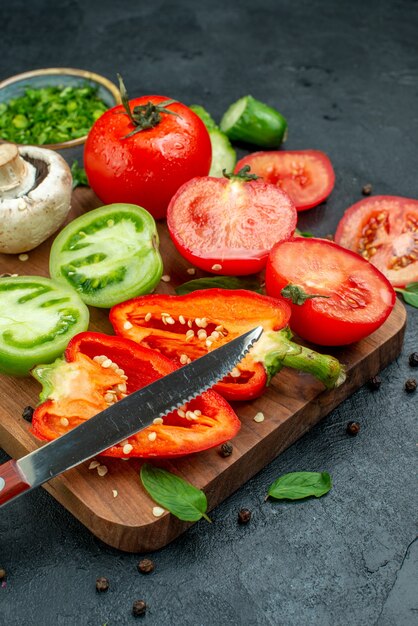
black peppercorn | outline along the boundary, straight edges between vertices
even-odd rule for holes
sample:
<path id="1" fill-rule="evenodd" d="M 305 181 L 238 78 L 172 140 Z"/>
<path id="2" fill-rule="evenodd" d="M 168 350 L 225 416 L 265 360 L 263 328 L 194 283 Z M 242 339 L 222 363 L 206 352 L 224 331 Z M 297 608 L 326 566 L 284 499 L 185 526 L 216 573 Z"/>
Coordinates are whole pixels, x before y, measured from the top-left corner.
<path id="1" fill-rule="evenodd" d="M 138 571 L 144 574 L 147 574 L 153 572 L 155 567 L 154 562 L 150 559 L 143 559 L 138 563 L 137 567 Z"/>
<path id="2" fill-rule="evenodd" d="M 96 581 L 96 590 L 99 592 L 105 592 L 108 590 L 109 586 L 109 582 L 107 578 L 103 577 L 99 577 Z"/>
<path id="3" fill-rule="evenodd" d="M 362 194 L 366 196 L 370 195 L 372 192 L 372 186 L 369 182 L 369 184 L 365 184 L 362 188 Z"/>
<path id="4" fill-rule="evenodd" d="M 238 523 L 241 524 L 246 524 L 250 521 L 251 517 L 251 511 L 248 509 L 244 508 L 239 511 L 238 516 Z"/>
<path id="5" fill-rule="evenodd" d="M 351 436 L 355 436 L 359 433 L 360 429 L 360 423 L 358 422 L 351 421 L 347 423 L 346 432 Z"/>
<path id="6" fill-rule="evenodd" d="M 0 568 L 0 581 L 4 581 L 6 579 L 7 575 L 6 570 L 5 570 L 2 568 Z"/>
<path id="7" fill-rule="evenodd" d="M 24 419 L 29 422 L 33 421 L 32 420 L 33 415 L 34 411 L 34 408 L 30 406 L 26 406 L 23 410 L 22 415 L 23 419 Z"/>
<path id="8" fill-rule="evenodd" d="M 222 444 L 220 448 L 219 453 L 221 457 L 225 458 L 231 455 L 233 451 L 233 446 L 230 442 L 226 442 Z"/>
<path id="9" fill-rule="evenodd" d="M 405 385 L 405 391 L 409 392 L 407 393 L 412 393 L 416 391 L 417 385 L 417 381 L 413 378 L 406 380 Z"/>
<path id="10" fill-rule="evenodd" d="M 368 385 L 371 390 L 377 390 L 380 388 L 381 384 L 381 379 L 380 377 L 376 375 L 369 380 Z"/>
<path id="11" fill-rule="evenodd" d="M 138 600 L 133 603 L 132 612 L 135 617 L 141 616 L 145 614 L 147 607 L 146 602 L 142 600 Z"/>
<path id="12" fill-rule="evenodd" d="M 418 367 L 418 352 L 413 352 L 415 353 L 411 353 L 409 357 L 409 365 L 412 367 Z"/>

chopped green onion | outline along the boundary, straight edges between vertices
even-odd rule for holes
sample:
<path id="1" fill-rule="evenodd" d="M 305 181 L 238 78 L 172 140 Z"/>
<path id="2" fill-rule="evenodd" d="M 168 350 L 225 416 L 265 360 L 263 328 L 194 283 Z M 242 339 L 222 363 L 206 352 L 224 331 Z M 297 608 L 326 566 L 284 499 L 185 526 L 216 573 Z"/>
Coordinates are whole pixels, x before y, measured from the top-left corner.
<path id="1" fill-rule="evenodd" d="M 98 96 L 96 87 L 85 85 L 73 87 L 51 86 L 38 89 L 26 88 L 22 96 L 0 104 L 0 139 L 27 145 L 42 145 L 66 142 L 86 135 L 95 121 L 109 108 Z"/>

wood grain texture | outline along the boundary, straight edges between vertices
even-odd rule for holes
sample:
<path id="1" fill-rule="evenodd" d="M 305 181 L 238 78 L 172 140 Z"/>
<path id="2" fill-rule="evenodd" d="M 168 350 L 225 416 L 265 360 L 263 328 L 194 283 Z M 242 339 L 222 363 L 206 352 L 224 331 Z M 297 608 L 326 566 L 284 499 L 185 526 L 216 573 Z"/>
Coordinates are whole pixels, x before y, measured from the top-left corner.
<path id="1" fill-rule="evenodd" d="M 242 422 L 241 431 L 234 440 L 234 451 L 230 457 L 221 458 L 216 448 L 177 461 L 160 463 L 163 467 L 178 474 L 206 492 L 210 510 L 227 497 L 301 436 L 347 397 L 397 357 L 401 350 L 407 312 L 398 300 L 391 315 L 382 327 L 363 341 L 345 348 L 328 350 L 346 365 L 348 375 L 345 383 L 338 390 L 324 391 L 321 384 L 308 375 L 285 369 L 274 378 L 270 386 L 262 397 L 251 402 L 235 404 L 234 407 Z M 155 504 L 141 487 L 138 474 L 141 462 L 134 460 L 126 461 L 102 458 L 102 462 L 108 467 L 108 473 L 102 478 L 85 463 L 50 481 L 43 487 L 98 537 L 111 546 L 130 552 L 145 552 L 163 547 L 190 526 L 167 513 L 158 519 L 153 516 L 152 509 Z M 38 447 L 39 443 L 29 432 L 29 425 L 21 416 L 24 406 L 36 404 L 40 389 L 37 382 L 30 378 L 18 379 L 0 375 L 0 445 L 11 457 L 18 458 Z M 171 276 L 170 282 L 161 282 L 157 290 L 161 293 L 173 293 L 174 286 L 192 278 L 186 271 L 190 266 L 174 249 L 164 223 L 159 223 L 160 248 L 164 261 L 164 273 Z M 29 261 L 21 262 L 16 255 L 0 255 L 0 272 L 47 276 L 50 240 L 29 254 Z M 89 189 L 78 189 L 74 195 L 69 220 L 101 204 Z M 92 309 L 90 329 L 113 334 L 106 310 Z M 261 424 L 254 422 L 253 417 L 260 410 L 266 418 Z M 195 278 L 204 274 L 197 269 Z"/>

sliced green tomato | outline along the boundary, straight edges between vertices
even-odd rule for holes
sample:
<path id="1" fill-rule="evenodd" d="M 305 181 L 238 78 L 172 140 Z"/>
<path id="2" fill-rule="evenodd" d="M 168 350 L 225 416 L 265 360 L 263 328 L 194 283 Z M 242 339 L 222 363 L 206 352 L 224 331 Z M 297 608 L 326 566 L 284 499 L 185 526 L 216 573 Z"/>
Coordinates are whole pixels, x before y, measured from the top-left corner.
<path id="1" fill-rule="evenodd" d="M 218 177 L 223 177 L 223 171 L 232 172 L 234 169 L 237 160 L 236 153 L 231 144 L 227 136 L 221 131 L 217 129 L 210 130 L 208 129 L 212 147 L 212 161 L 209 176 Z"/>
<path id="2" fill-rule="evenodd" d="M 249 95 L 240 99 L 229 107 L 222 118 L 220 124 L 220 128 L 232 141 L 241 141 L 262 147 L 269 148 L 279 147 L 282 142 L 285 141 L 287 133 L 287 121 L 277 110 L 259 101 Z"/>
<path id="3" fill-rule="evenodd" d="M 155 222 L 152 216 L 143 208 L 132 204 L 112 204 L 91 211 L 74 220 L 61 231 L 52 245 L 50 259 L 50 273 L 53 278 L 75 289 L 85 303 L 96 307 L 107 308 L 138 295 L 150 293 L 160 280 L 163 269 L 162 260 L 158 250 L 159 240 Z"/>
<path id="4" fill-rule="evenodd" d="M 0 278 L 0 372 L 11 375 L 22 376 L 28 374 L 31 368 L 40 363 L 50 363 L 62 354 L 71 338 L 78 333 L 86 330 L 89 322 L 89 311 L 78 295 L 72 290 L 47 278 L 35 276 L 20 276 Z"/>

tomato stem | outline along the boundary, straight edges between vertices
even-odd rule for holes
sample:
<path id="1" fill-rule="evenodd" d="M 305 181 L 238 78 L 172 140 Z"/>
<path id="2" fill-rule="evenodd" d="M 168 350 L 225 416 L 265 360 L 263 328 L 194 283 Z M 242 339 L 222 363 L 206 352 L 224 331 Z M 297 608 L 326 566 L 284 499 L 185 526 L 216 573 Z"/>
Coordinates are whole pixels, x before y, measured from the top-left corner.
<path id="1" fill-rule="evenodd" d="M 250 169 L 251 169 L 249 165 L 246 165 L 240 169 L 236 174 L 232 173 L 228 173 L 225 168 L 221 171 L 224 177 L 230 180 L 239 180 L 243 182 L 247 182 L 261 178 L 261 177 L 255 174 L 250 174 Z"/>
<path id="2" fill-rule="evenodd" d="M 264 332 L 262 336 L 252 350 L 252 355 L 255 360 L 264 364 L 269 380 L 284 367 L 288 367 L 311 374 L 323 383 L 326 388 L 330 389 L 338 387 L 345 381 L 346 377 L 344 366 L 334 357 L 321 354 L 311 349 L 291 341 L 292 333 L 288 327 L 279 331 Z"/>
<path id="3" fill-rule="evenodd" d="M 299 305 L 303 305 L 306 300 L 316 298 L 328 298 L 331 296 L 319 294 L 310 294 L 306 293 L 302 287 L 295 285 L 289 283 L 288 285 L 281 290 L 281 296 L 291 300 L 293 304 Z"/>
<path id="4" fill-rule="evenodd" d="M 161 114 L 164 113 L 180 117 L 179 114 L 165 108 L 168 106 L 178 101 L 173 99 L 169 99 L 159 104 L 155 104 L 150 101 L 143 105 L 139 105 L 131 109 L 128 94 L 122 78 L 120 74 L 117 74 L 122 104 L 131 122 L 135 127 L 135 129 L 126 135 L 124 139 L 131 137 L 137 133 L 157 126 L 161 121 Z"/>

